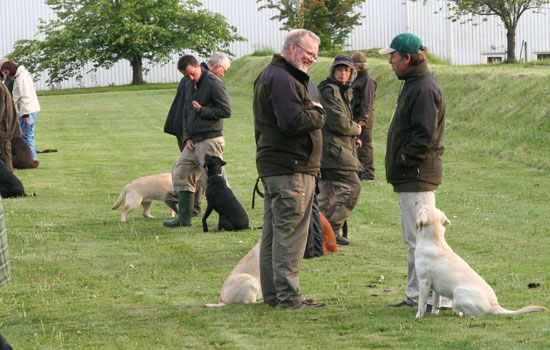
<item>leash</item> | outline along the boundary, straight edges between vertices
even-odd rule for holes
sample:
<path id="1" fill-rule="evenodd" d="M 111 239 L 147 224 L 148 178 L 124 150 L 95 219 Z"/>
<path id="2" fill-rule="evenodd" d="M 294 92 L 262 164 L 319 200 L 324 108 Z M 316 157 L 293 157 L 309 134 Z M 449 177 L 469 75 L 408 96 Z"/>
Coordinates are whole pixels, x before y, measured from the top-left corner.
<path id="1" fill-rule="evenodd" d="M 264 193 L 261 192 L 259 188 L 259 185 L 260 177 L 258 177 L 255 183 L 254 190 L 253 188 L 252 203 L 252 209 L 254 209 L 255 205 L 255 198 L 256 192 L 262 198 L 264 198 Z"/>

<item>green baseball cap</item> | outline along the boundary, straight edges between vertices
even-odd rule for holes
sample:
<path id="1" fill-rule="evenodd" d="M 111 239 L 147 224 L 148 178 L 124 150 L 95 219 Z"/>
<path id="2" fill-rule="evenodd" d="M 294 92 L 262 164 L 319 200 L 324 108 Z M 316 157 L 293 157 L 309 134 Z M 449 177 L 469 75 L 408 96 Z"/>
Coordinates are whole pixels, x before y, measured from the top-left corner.
<path id="1" fill-rule="evenodd" d="M 419 53 L 420 48 L 423 44 L 421 39 L 415 35 L 410 33 L 403 33 L 394 37 L 389 47 L 384 48 L 378 51 L 381 54 L 389 54 L 395 51 L 398 51 L 410 53 Z"/>

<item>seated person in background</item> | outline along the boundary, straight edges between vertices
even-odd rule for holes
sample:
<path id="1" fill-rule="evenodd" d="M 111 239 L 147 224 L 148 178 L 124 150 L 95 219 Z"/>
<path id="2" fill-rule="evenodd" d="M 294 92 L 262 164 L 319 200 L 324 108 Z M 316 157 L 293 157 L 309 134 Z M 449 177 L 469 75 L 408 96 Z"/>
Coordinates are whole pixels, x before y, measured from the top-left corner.
<path id="1" fill-rule="evenodd" d="M 28 145 L 23 139 L 22 137 L 17 137 L 12 140 L 11 150 L 12 156 L 12 163 L 14 169 L 24 169 L 37 168 L 39 164 L 39 161 L 33 159 L 32 151 Z"/>

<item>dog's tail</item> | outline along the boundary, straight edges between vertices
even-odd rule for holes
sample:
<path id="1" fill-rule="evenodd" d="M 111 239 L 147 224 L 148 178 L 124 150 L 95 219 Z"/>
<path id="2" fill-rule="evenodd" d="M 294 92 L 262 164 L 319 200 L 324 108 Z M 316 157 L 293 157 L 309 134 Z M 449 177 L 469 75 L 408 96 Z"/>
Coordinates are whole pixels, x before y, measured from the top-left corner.
<path id="1" fill-rule="evenodd" d="M 532 306 L 527 306 L 522 308 L 516 311 L 519 313 L 539 312 L 543 312 L 548 311 L 548 309 L 542 306 L 536 306 L 530 305 Z"/>
<path id="2" fill-rule="evenodd" d="M 513 314 L 520 313 L 539 312 L 543 312 L 548 311 L 548 309 L 542 306 L 527 306 L 520 309 L 516 311 L 512 310 L 508 310 L 499 306 L 495 314 Z"/>
<path id="3" fill-rule="evenodd" d="M 204 304 L 205 309 L 206 308 L 221 307 L 227 305 L 226 303 L 220 300 L 220 302 L 216 304 Z"/>
<path id="4" fill-rule="evenodd" d="M 125 198 L 126 194 L 126 186 L 122 191 L 120 195 L 113 205 L 112 208 L 112 210 L 114 210 L 118 208 L 121 205 Z"/>

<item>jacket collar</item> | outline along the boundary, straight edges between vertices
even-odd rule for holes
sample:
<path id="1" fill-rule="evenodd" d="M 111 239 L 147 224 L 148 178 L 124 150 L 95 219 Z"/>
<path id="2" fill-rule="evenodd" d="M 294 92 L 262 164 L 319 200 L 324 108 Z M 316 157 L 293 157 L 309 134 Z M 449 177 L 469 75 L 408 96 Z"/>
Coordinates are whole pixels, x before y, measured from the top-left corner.
<path id="1" fill-rule="evenodd" d="M 309 75 L 295 67 L 288 61 L 285 58 L 278 54 L 274 54 L 271 63 L 275 66 L 281 67 L 289 72 L 292 76 L 303 84 L 307 86 L 309 79 Z"/>
<path id="2" fill-rule="evenodd" d="M 331 76 L 327 78 L 327 82 L 336 85 L 345 91 L 346 90 L 351 87 L 351 82 L 346 83 L 348 84 L 343 84 L 335 79 L 334 78 L 332 73 Z"/>
<path id="3" fill-rule="evenodd" d="M 412 69 L 406 73 L 398 77 L 399 80 L 405 80 L 405 82 L 408 82 L 416 79 L 429 73 L 429 71 L 426 60 L 424 62 L 417 66 Z"/>

